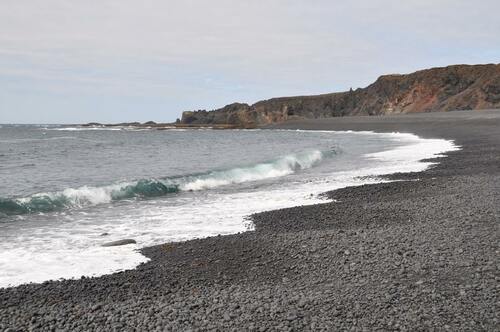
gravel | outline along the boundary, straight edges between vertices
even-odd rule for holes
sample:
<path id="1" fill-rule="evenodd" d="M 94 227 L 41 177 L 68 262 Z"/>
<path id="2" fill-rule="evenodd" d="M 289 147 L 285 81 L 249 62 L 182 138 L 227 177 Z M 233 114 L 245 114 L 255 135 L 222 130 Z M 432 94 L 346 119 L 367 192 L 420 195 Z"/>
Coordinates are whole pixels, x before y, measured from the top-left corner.
<path id="1" fill-rule="evenodd" d="M 0 289 L 0 331 L 40 330 L 45 331 L 197 331 L 204 330 L 257 331 L 348 330 L 363 331 L 390 330 L 499 331 L 499 275 L 498 271 L 500 204 L 500 111 L 485 111 L 375 118 L 364 117 L 314 120 L 287 123 L 280 126 L 287 128 L 340 129 L 413 132 L 426 137 L 454 138 L 463 148 L 439 159 L 439 164 L 422 173 L 398 174 L 390 176 L 395 182 L 346 188 L 326 193 L 337 202 L 265 212 L 253 216 L 256 231 L 163 245 L 142 249 L 151 260 L 135 269 L 97 278 L 55 281 Z"/>

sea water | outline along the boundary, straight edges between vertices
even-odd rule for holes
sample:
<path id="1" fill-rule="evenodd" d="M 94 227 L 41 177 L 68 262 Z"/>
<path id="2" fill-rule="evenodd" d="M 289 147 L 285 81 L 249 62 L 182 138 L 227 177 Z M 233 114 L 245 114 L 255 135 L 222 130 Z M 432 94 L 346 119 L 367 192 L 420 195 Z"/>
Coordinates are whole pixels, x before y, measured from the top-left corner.
<path id="1" fill-rule="evenodd" d="M 139 248 L 161 243 L 228 234 L 253 230 L 249 215 L 267 210 L 327 202 L 321 193 L 338 188 L 382 181 L 378 176 L 396 172 L 422 171 L 432 163 L 420 161 L 458 148 L 451 141 L 420 138 L 412 134 L 392 133 L 276 130 L 144 130 L 125 128 L 93 128 L 34 125 L 1 125 L 0 130 L 0 287 L 54 279 L 101 275 L 132 268 L 149 260 L 139 252 Z M 106 242 L 130 238 L 136 240 L 137 244 L 115 247 L 101 247 Z"/>

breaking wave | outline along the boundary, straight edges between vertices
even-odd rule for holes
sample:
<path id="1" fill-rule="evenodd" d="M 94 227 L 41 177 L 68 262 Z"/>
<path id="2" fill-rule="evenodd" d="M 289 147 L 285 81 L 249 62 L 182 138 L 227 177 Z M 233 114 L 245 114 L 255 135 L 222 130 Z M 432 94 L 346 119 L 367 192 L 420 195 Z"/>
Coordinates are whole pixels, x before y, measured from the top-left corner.
<path id="1" fill-rule="evenodd" d="M 138 199 L 163 196 L 181 191 L 193 191 L 209 189 L 223 186 L 280 177 L 292 174 L 298 171 L 310 168 L 318 164 L 326 157 L 333 155 L 334 151 L 323 152 L 318 150 L 313 150 L 302 153 L 287 155 L 274 160 L 249 166 L 209 172 L 200 174 L 177 177 L 169 177 L 157 179 L 143 179 L 131 182 L 123 182 L 101 187 L 83 186 L 75 189 L 69 188 L 59 192 L 39 193 L 28 197 L 4 199 L 0 197 L 0 215 L 15 215 L 50 212 L 70 208 L 74 208 L 109 203 L 113 201 L 128 199 Z"/>

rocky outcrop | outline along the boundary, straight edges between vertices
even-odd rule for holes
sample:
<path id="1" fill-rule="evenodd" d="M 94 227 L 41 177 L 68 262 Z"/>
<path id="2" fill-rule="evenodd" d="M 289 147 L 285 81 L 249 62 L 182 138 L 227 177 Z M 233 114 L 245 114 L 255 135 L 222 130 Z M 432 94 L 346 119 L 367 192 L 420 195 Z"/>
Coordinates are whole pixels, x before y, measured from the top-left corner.
<path id="1" fill-rule="evenodd" d="M 137 242 L 133 239 L 121 239 L 123 240 L 119 240 L 105 243 L 100 246 L 105 247 L 110 247 L 126 245 L 131 244 L 136 244 Z"/>
<path id="2" fill-rule="evenodd" d="M 426 112 L 477 109 L 500 108 L 500 64 L 488 64 L 486 65 L 459 65 L 423 70 L 408 75 L 385 75 L 380 77 L 372 84 L 367 87 L 343 92 L 319 95 L 275 98 L 258 102 L 252 105 L 240 103 L 234 103 L 213 111 L 207 111 L 203 110 L 183 113 L 180 123 L 186 125 L 218 125 L 222 124 L 246 128 L 284 121 L 291 118 L 310 118 L 333 117 L 355 115 L 379 115 L 399 113 Z"/>

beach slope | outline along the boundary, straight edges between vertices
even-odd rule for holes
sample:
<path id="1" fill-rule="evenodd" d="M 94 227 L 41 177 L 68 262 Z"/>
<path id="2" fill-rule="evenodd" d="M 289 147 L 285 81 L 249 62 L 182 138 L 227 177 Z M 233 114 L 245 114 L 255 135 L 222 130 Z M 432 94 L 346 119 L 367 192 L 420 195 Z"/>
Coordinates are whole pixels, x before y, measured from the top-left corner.
<path id="1" fill-rule="evenodd" d="M 500 111 L 465 111 L 442 113 L 304 120 L 279 124 L 275 128 L 297 129 L 398 131 L 414 133 L 423 137 L 453 139 L 462 149 L 437 160 L 438 164 L 421 173 L 391 175 L 390 179 L 400 181 L 346 188 L 327 193 L 336 202 L 267 212 L 252 216 L 257 230 L 253 232 L 155 246 L 142 250 L 152 260 L 136 269 L 102 277 L 27 285 L 0 290 L 0 330 L 139 330 L 257 330 L 408 330 L 493 331 L 499 328 L 498 226 L 500 219 Z"/>

